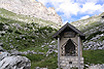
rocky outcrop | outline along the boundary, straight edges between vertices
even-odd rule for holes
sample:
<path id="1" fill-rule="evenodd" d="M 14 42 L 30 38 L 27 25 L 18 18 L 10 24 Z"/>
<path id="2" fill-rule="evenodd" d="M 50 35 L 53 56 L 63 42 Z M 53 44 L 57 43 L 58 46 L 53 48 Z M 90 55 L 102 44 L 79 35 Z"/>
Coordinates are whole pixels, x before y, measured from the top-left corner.
<path id="1" fill-rule="evenodd" d="M 43 4 L 34 0 L 24 0 L 26 1 L 22 0 L 0 0 L 0 8 L 3 8 L 18 14 L 22 14 L 27 15 L 38 18 L 45 20 L 48 20 L 53 22 L 62 24 L 62 22 L 61 18 L 56 12 L 54 8 L 50 7 L 51 8 L 46 8 Z"/>
<path id="2" fill-rule="evenodd" d="M 12 55 L 4 50 L 1 46 L 0 48 L 0 69 L 30 69 L 31 64 L 29 59 L 23 56 L 13 55 Z"/>
<path id="3" fill-rule="evenodd" d="M 88 68 L 85 69 L 104 69 L 104 64 L 98 64 L 94 65 L 96 64 L 91 64 L 91 66 L 87 65 L 84 65 Z"/>
<path id="4" fill-rule="evenodd" d="M 101 17 L 104 13 L 97 15 L 95 15 L 86 19 L 84 19 L 72 22 L 71 24 L 78 28 L 78 29 L 82 30 L 88 28 L 88 26 L 90 26 L 95 23 L 96 24 L 98 22 L 104 22 L 104 19 Z"/>
<path id="5" fill-rule="evenodd" d="M 104 49 L 104 18 L 102 18 L 102 15 L 104 15 L 104 13 L 101 13 L 103 14 L 93 16 L 87 19 L 80 20 L 75 22 L 71 23 L 72 24 L 76 27 L 82 31 L 83 31 L 83 32 L 86 36 L 86 38 L 83 44 L 83 49 L 86 50 L 95 50 L 100 49 L 100 50 Z"/>
<path id="6" fill-rule="evenodd" d="M 100 49 L 100 50 L 104 49 L 104 22 L 98 22 L 98 25 L 94 27 L 93 27 L 90 29 L 85 31 L 84 34 L 86 34 L 86 40 L 83 44 L 84 48 L 82 49 L 86 50 L 90 50 L 88 49 L 93 50 L 95 50 Z"/>

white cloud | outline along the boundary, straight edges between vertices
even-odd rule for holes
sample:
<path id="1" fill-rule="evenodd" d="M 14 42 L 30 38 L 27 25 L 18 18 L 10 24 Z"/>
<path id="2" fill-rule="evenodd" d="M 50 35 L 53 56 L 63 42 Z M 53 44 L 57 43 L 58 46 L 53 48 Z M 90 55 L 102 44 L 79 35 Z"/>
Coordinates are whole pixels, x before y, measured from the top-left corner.
<path id="1" fill-rule="evenodd" d="M 43 4 L 47 6 L 47 5 L 49 2 L 52 6 L 53 4 L 53 6 L 56 10 L 58 12 L 64 13 L 59 16 L 64 17 L 68 19 L 72 19 L 73 14 L 75 16 L 77 16 L 79 14 L 87 14 L 87 18 L 89 13 L 89 15 L 94 14 L 95 14 L 99 12 L 100 13 L 104 11 L 104 3 L 103 5 L 99 4 L 96 3 L 100 0 L 37 0 L 39 1 L 43 3 Z M 102 2 L 104 1 L 102 0 L 101 0 Z"/>
<path id="2" fill-rule="evenodd" d="M 97 4 L 90 2 L 86 2 L 88 3 L 83 4 L 83 6 L 80 11 L 82 13 L 92 14 L 97 11 L 101 9 L 102 7 L 100 4 L 96 5 Z"/>
<path id="3" fill-rule="evenodd" d="M 44 4 L 45 5 L 50 1 L 47 0 L 36 0 Z"/>
<path id="4" fill-rule="evenodd" d="M 104 12 L 104 3 L 101 8 L 100 7 L 99 12 Z"/>
<path id="5" fill-rule="evenodd" d="M 64 16 L 68 18 L 72 16 L 70 15 L 77 15 L 77 14 L 80 9 L 80 8 L 77 3 L 73 3 L 69 1 L 64 1 L 64 3 L 61 3 L 57 9 L 56 7 L 56 11 L 59 12 L 63 12 L 64 13 L 63 17 Z"/>
<path id="6" fill-rule="evenodd" d="M 57 12 L 61 12 L 65 14 L 61 16 L 64 16 L 68 18 L 72 15 L 77 15 L 77 14 L 80 9 L 80 7 L 78 3 L 74 3 L 74 1 L 70 0 L 37 0 L 41 2 L 45 5 L 48 3 L 51 3 L 55 8 Z"/>
<path id="7" fill-rule="evenodd" d="M 81 19 L 86 19 L 90 17 L 91 16 L 87 15 L 80 18 Z"/>

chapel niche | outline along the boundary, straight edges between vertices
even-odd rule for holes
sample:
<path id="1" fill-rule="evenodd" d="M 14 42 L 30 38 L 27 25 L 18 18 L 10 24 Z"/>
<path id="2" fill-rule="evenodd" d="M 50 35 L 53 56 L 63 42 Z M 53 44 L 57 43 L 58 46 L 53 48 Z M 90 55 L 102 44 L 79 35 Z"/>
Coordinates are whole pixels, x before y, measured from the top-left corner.
<path id="1" fill-rule="evenodd" d="M 71 39 L 70 38 L 67 42 L 67 44 L 65 46 L 65 56 L 75 56 L 75 46 Z"/>
<path id="2" fill-rule="evenodd" d="M 62 45 L 61 50 L 62 54 L 61 52 L 61 56 L 76 56 L 77 54 L 77 49 L 76 51 L 77 47 L 77 43 L 76 45 L 75 42 L 73 40 L 69 39 L 66 43 Z"/>

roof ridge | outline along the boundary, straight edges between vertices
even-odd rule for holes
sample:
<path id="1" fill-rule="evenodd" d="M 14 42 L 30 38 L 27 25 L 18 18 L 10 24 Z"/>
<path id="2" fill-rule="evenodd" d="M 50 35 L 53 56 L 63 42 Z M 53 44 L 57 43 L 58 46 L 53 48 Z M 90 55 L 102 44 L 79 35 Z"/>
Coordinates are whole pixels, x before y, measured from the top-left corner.
<path id="1" fill-rule="evenodd" d="M 53 38 L 57 38 L 57 37 L 67 26 L 73 30 L 75 32 L 81 36 L 79 37 L 85 37 L 85 36 L 82 32 L 72 25 L 67 22 L 67 23 L 58 30 L 53 36 Z"/>

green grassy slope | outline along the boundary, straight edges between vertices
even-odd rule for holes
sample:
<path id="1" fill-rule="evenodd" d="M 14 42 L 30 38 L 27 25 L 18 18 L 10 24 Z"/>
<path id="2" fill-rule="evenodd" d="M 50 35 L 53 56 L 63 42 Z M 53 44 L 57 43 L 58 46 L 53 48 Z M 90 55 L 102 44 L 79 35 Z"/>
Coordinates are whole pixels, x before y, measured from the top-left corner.
<path id="1" fill-rule="evenodd" d="M 31 22 L 37 23 L 44 26 L 51 26 L 55 28 L 60 27 L 58 24 L 51 21 L 43 20 L 39 18 L 32 17 L 28 15 L 17 14 L 10 11 L 6 10 L 2 8 L 0 8 L 0 18 L 2 18 L 2 20 L 0 20 L 1 22 L 5 22 L 5 18 L 7 22 L 11 23 L 13 23 L 15 21 L 16 21 L 21 24 L 21 22 L 28 23 L 33 23 Z M 13 20 L 14 21 L 12 22 L 11 22 L 7 19 Z M 8 20 L 9 21 L 7 21 L 7 20 Z"/>
<path id="2" fill-rule="evenodd" d="M 104 54 L 104 50 L 83 50 L 84 63 L 89 65 L 94 64 L 104 64 L 104 58 L 103 60 Z"/>
<path id="3" fill-rule="evenodd" d="M 33 18 L 22 15 L 18 15 L 9 11 L 8 11 L 4 9 L 0 9 L 0 43 L 3 48 L 7 50 L 11 50 L 16 49 L 16 50 L 24 52 L 25 51 L 34 51 L 38 53 L 39 52 L 45 53 L 43 54 L 45 55 L 37 54 L 32 54 L 22 55 L 28 57 L 31 61 L 32 64 L 31 69 L 33 69 L 38 66 L 43 67 L 47 67 L 51 69 L 56 68 L 57 68 L 57 59 L 55 54 L 58 54 L 54 52 L 50 55 L 46 57 L 46 54 L 49 49 L 49 45 L 55 45 L 56 43 L 57 42 L 53 43 L 52 42 L 53 40 L 52 35 L 55 31 L 56 33 L 56 29 L 51 27 L 48 25 L 46 25 L 46 26 L 39 23 L 36 23 L 31 20 L 32 18 L 33 20 Z M 38 21 L 40 22 L 44 22 L 48 24 L 52 23 L 54 26 L 54 23 L 48 21 L 42 20 Z M 27 19 L 30 20 L 25 22 L 25 21 L 23 20 Z M 54 51 L 56 49 L 55 47 Z M 45 47 L 42 47 L 43 46 Z"/>
<path id="4" fill-rule="evenodd" d="M 30 50 L 31 51 L 39 52 L 43 52 L 45 54 L 43 55 L 33 54 L 23 55 L 26 56 L 31 60 L 32 65 L 32 69 L 34 69 L 34 67 L 41 66 L 39 67 L 44 67 L 48 66 L 50 69 L 52 64 L 53 65 L 57 63 L 56 56 L 58 55 L 53 56 L 52 53 L 50 56 L 46 57 L 46 54 L 49 49 L 49 45 L 53 45 L 53 43 L 50 43 L 53 41 L 52 34 L 53 33 L 57 30 L 50 27 L 44 26 L 46 27 L 42 27 L 35 23 L 27 24 L 20 25 L 18 24 L 20 27 L 12 25 L 13 24 L 4 23 L 0 23 L 0 31 L 5 31 L 5 33 L 1 32 L 0 35 L 1 35 L 0 39 L 0 43 L 3 43 L 2 47 L 7 50 L 11 50 L 15 49 L 19 51 L 23 51 L 22 52 Z M 8 27 L 8 29 L 3 28 L 4 26 Z M 44 47 L 43 48 L 40 46 L 44 45 Z M 57 66 L 58 65 L 54 66 L 57 67 Z M 45 64 L 42 64 L 43 63 Z"/>
<path id="5" fill-rule="evenodd" d="M 31 65 L 31 69 L 33 69 L 38 66 L 41 67 L 47 67 L 49 69 L 56 69 L 57 67 L 57 53 L 55 52 L 52 53 L 48 56 L 46 56 L 48 50 L 51 49 L 49 46 L 52 45 L 56 46 L 54 49 L 55 50 L 57 50 L 57 46 L 57 41 L 52 38 L 52 34 L 56 32 L 56 29 L 52 27 L 48 26 L 51 24 L 53 24 L 53 22 L 43 20 L 34 18 L 32 17 L 16 14 L 11 12 L 4 9 L 0 9 L 0 43 L 4 49 L 9 50 L 15 49 L 19 51 L 23 51 L 22 52 L 30 50 L 31 51 L 39 52 L 43 52 L 45 54 L 32 54 L 22 55 L 28 57 L 31 61 L 32 67 Z M 83 56 L 85 60 L 84 62 L 87 64 L 95 64 L 102 63 L 100 64 L 104 63 L 103 60 L 104 55 L 103 54 L 104 51 L 102 50 L 85 50 L 87 51 L 83 51 Z M 97 22 L 95 23 L 97 24 L 93 23 L 89 25 L 88 23 L 88 27 L 86 24 L 86 28 L 82 30 L 84 33 L 88 31 L 89 33 L 89 29 L 90 30 L 95 28 L 92 27 L 98 27 L 102 28 L 103 26 L 101 22 Z M 92 34 L 86 33 L 87 35 L 87 39 L 85 40 L 90 41 L 90 39 L 94 37 L 98 34 L 99 34 L 99 31 L 94 32 L 96 33 L 90 33 Z M 41 25 L 44 23 L 47 24 L 49 25 L 43 26 L 45 25 Z M 104 38 L 100 38 L 99 41 L 102 41 Z M 100 33 L 100 34 L 104 33 L 102 30 Z M 97 29 L 97 28 L 95 29 L 96 31 Z M 51 42 L 54 41 L 54 43 Z M 99 57 L 96 56 L 98 55 Z M 42 21 L 43 23 L 41 23 Z M 45 47 L 42 47 L 43 46 Z"/>

